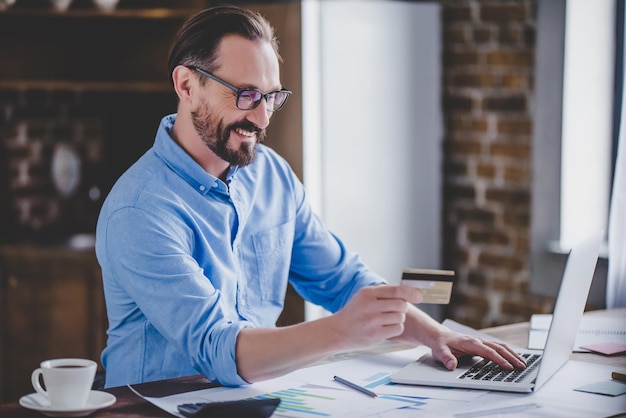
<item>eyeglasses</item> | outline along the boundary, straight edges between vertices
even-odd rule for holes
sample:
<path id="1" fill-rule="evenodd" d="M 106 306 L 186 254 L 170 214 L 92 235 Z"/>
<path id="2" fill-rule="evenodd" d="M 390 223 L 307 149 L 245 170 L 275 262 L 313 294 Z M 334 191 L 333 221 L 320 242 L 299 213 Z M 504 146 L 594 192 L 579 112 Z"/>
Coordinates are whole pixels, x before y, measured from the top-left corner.
<path id="1" fill-rule="evenodd" d="M 250 110 L 256 108 L 264 97 L 266 101 L 268 111 L 275 112 L 281 109 L 288 99 L 292 92 L 288 90 L 283 89 L 265 94 L 257 89 L 241 89 L 225 81 L 202 69 L 194 66 L 187 67 L 196 71 L 204 76 L 216 81 L 233 91 L 236 95 L 236 106 L 242 110 Z"/>

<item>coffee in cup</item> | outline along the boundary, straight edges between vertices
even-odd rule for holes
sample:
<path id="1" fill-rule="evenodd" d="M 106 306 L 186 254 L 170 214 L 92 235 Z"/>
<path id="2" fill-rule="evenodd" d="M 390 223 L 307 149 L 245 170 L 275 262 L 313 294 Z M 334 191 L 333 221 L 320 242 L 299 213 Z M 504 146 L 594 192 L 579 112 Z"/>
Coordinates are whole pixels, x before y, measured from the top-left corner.
<path id="1" fill-rule="evenodd" d="M 87 359 L 73 358 L 62 358 L 43 361 L 38 369 L 34 370 L 31 377 L 32 384 L 35 390 L 42 396 L 48 400 L 53 408 L 62 409 L 77 409 L 85 406 L 94 381 L 97 366 L 96 362 Z M 43 377 L 43 381 L 45 388 L 41 385 L 41 381 L 40 377 Z"/>

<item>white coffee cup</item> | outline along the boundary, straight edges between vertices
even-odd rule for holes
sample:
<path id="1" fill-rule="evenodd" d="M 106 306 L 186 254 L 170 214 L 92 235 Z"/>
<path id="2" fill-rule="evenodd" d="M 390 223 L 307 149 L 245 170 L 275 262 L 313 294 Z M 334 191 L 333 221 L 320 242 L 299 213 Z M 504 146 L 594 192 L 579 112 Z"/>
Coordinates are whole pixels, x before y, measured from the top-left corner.
<path id="1" fill-rule="evenodd" d="M 97 367 L 97 363 L 91 360 L 76 358 L 63 358 L 43 361 L 38 369 L 34 370 L 31 376 L 32 385 L 37 392 L 48 400 L 53 408 L 62 409 L 77 409 L 85 406 L 93 384 Z M 43 376 L 43 380 L 45 389 L 41 386 L 40 376 Z"/>

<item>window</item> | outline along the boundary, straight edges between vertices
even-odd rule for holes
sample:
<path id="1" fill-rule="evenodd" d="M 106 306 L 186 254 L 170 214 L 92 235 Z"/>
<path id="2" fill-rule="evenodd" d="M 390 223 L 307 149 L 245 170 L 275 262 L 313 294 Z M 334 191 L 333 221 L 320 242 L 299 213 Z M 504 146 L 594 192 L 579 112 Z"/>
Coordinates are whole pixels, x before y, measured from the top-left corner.
<path id="1" fill-rule="evenodd" d="M 533 170 L 534 175 L 531 237 L 531 291 L 554 296 L 558 289 L 566 255 L 573 244 L 593 231 L 607 228 L 614 153 L 614 115 L 616 99 L 615 80 L 616 1 L 591 2 L 584 0 L 539 0 L 537 25 L 536 103 Z M 603 304 L 606 278 L 606 259 L 601 259 L 590 295 L 590 302 Z"/>
<path id="2" fill-rule="evenodd" d="M 403 267 L 440 268 L 441 180 L 442 117 L 441 112 L 441 54 L 439 6 L 436 2 L 365 2 L 358 0 L 331 1 L 309 0 L 302 2 L 303 60 L 303 153 L 304 181 L 310 201 L 332 231 L 340 237 L 348 248 L 358 253 L 370 268 L 393 283 L 399 283 Z M 312 319 L 324 313 L 306 304 L 305 319 Z M 431 305 L 426 308 L 429 314 L 439 317 L 439 305 Z"/>

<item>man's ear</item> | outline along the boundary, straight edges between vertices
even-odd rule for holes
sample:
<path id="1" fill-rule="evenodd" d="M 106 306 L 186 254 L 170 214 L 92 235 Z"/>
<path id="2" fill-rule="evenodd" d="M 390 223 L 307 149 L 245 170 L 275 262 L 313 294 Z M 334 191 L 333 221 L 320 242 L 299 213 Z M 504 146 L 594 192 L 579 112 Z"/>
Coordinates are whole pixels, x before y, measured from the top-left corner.
<path id="1" fill-rule="evenodd" d="M 194 90 L 198 85 L 197 80 L 193 75 L 193 71 L 185 66 L 180 65 L 175 67 L 172 73 L 173 86 L 178 96 L 180 102 L 191 102 L 193 97 L 192 94 Z"/>

